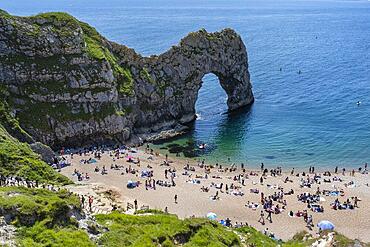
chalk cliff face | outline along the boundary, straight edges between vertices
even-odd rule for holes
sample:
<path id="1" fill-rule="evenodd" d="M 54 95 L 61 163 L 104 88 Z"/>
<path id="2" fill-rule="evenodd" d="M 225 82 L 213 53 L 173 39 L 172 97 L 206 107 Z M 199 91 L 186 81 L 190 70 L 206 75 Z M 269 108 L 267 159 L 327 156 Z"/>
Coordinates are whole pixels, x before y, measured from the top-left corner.
<path id="1" fill-rule="evenodd" d="M 153 134 L 168 130 L 182 130 L 183 125 L 195 119 L 195 102 L 205 74 L 212 73 L 218 76 L 222 87 L 228 95 L 227 103 L 230 110 L 250 105 L 253 101 L 246 49 L 239 35 L 229 28 L 219 32 L 209 33 L 204 30 L 191 33 L 166 52 L 158 56 L 142 57 L 133 50 L 105 39 L 93 28 L 64 13 L 49 13 L 28 17 L 16 17 L 0 10 L 0 85 L 3 93 L 2 100 L 6 101 L 25 130 L 36 140 L 55 147 L 64 145 L 71 146 L 114 140 L 122 142 L 139 138 L 150 139 Z"/>

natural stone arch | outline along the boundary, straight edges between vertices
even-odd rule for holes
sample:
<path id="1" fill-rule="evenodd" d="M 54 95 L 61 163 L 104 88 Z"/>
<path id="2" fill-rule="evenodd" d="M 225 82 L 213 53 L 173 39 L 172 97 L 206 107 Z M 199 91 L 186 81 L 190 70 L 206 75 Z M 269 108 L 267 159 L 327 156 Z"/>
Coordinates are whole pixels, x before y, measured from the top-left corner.
<path id="1" fill-rule="evenodd" d="M 248 69 L 248 59 L 246 49 L 239 35 L 230 29 L 226 29 L 220 32 L 209 33 L 204 30 L 188 34 L 180 43 L 161 55 L 147 58 L 142 58 L 139 65 L 143 67 L 147 76 L 138 76 L 146 86 L 137 89 L 139 105 L 147 105 L 156 106 L 154 110 L 140 109 L 137 120 L 137 125 L 148 127 L 150 124 L 153 131 L 159 130 L 167 124 L 159 124 L 157 129 L 155 125 L 153 130 L 153 123 L 157 124 L 163 121 L 172 126 L 189 122 L 195 119 L 195 106 L 197 95 L 202 83 L 202 79 L 206 74 L 211 73 L 215 74 L 218 78 L 222 88 L 224 89 L 228 97 L 227 104 L 229 110 L 234 110 L 244 106 L 250 105 L 254 100 L 251 87 L 250 76 Z M 156 92 L 151 86 L 160 84 L 163 80 L 166 84 L 166 88 L 164 92 L 164 98 L 157 97 Z M 141 97 L 145 95 L 150 95 L 153 97 Z M 144 128 L 145 133 L 148 130 Z"/>
<path id="2" fill-rule="evenodd" d="M 143 57 L 132 49 L 105 39 L 95 29 L 65 13 L 46 13 L 30 17 L 19 17 L 0 11 L 0 76 L 1 100 L 7 103 L 10 111 L 19 121 L 21 126 L 36 140 L 55 147 L 85 145 L 90 143 L 123 142 L 134 139 L 138 136 L 147 139 L 152 135 L 164 130 L 180 129 L 195 118 L 195 104 L 202 77 L 209 72 L 217 75 L 221 84 L 228 96 L 228 108 L 232 110 L 251 104 L 253 100 L 249 74 L 246 49 L 239 35 L 229 28 L 220 32 L 210 33 L 203 30 L 189 34 L 176 46 L 157 56 Z"/>

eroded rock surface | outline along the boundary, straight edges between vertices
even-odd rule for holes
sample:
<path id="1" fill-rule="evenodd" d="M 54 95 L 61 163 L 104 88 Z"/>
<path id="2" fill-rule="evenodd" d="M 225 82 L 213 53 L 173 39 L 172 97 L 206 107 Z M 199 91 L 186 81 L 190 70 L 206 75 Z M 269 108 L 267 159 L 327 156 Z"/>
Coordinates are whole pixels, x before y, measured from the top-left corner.
<path id="1" fill-rule="evenodd" d="M 0 10 L 0 84 L 4 97 L 23 127 L 36 140 L 55 147 L 66 145 L 74 146 L 78 145 L 111 141 L 122 142 L 139 137 L 153 138 L 150 134 L 177 129 L 184 130 L 183 125 L 195 119 L 195 102 L 205 74 L 212 73 L 218 76 L 222 87 L 228 95 L 227 103 L 230 110 L 250 105 L 253 101 L 246 49 L 239 35 L 229 28 L 219 32 L 209 33 L 204 30 L 191 33 L 166 52 L 158 56 L 143 57 L 134 50 L 107 40 L 89 26 L 64 13 L 48 13 L 30 17 L 16 17 Z"/>

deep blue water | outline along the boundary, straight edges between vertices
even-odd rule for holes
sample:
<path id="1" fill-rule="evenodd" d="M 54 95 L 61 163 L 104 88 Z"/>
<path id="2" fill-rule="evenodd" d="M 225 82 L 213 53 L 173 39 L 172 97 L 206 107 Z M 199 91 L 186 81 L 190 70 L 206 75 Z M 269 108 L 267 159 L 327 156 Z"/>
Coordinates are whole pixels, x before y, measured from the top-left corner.
<path id="1" fill-rule="evenodd" d="M 243 162 L 253 166 L 263 162 L 267 164 L 302 167 L 311 165 L 330 166 L 338 165 L 357 166 L 365 162 L 370 162 L 370 1 L 282 1 L 200 0 L 173 1 L 167 0 L 124 1 L 78 0 L 41 1 L 27 0 L 0 0 L 0 7 L 13 14 L 26 15 L 49 11 L 65 11 L 94 26 L 104 35 L 110 39 L 127 45 L 145 55 L 161 53 L 176 43 L 189 32 L 205 27 L 209 31 L 215 31 L 227 27 L 235 29 L 242 37 L 247 46 L 252 83 L 256 101 L 250 111 L 231 115 L 227 114 L 226 95 L 214 75 L 206 75 L 197 102 L 197 111 L 200 117 L 195 123 L 194 130 L 187 135 L 172 142 L 183 144 L 189 140 L 208 143 L 208 149 L 203 155 L 206 159 L 225 163 L 229 156 L 232 161 Z M 355 105 L 357 101 L 363 102 L 360 106 Z"/>

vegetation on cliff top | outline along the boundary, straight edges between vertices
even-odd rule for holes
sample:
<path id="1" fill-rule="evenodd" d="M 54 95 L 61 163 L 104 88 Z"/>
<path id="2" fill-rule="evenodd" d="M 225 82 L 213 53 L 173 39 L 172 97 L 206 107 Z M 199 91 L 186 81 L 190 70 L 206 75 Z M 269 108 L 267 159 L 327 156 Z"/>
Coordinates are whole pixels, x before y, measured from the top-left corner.
<path id="1" fill-rule="evenodd" d="M 106 60 L 110 64 L 113 71 L 117 79 L 117 88 L 119 92 L 123 94 L 128 96 L 132 96 L 134 88 L 133 82 L 134 83 L 131 72 L 128 68 L 123 67 L 118 63 L 117 59 L 106 46 L 106 42 L 104 42 L 104 38 L 92 27 L 88 24 L 78 20 L 72 16 L 66 13 L 60 12 L 52 12 L 46 13 L 39 14 L 31 18 L 41 18 L 53 21 L 54 22 L 63 22 L 74 27 L 79 26 L 82 30 L 87 52 L 91 58 L 99 60 Z"/>
<path id="2" fill-rule="evenodd" d="M 228 230 L 219 224 L 208 220 L 199 218 L 180 220 L 174 215 L 164 214 L 160 214 L 140 216 L 127 215 L 118 213 L 112 213 L 108 215 L 99 215 L 96 217 L 98 222 L 109 229 L 100 239 L 100 244 L 107 246 L 173 246 L 177 245 L 190 246 L 240 246 L 240 240 L 236 234 Z"/>
<path id="3" fill-rule="evenodd" d="M 118 63 L 117 59 L 107 47 L 103 37 L 92 27 L 88 24 L 78 20 L 72 16 L 66 13 L 60 12 L 53 12 L 49 13 L 45 13 L 34 16 L 33 18 L 42 18 L 51 20 L 54 22 L 63 22 L 73 26 L 74 27 L 78 26 L 82 28 L 84 40 L 86 45 L 87 52 L 91 58 L 99 60 L 106 60 L 110 65 L 117 80 L 117 88 L 119 92 L 128 96 L 132 96 L 134 88 L 133 89 L 134 83 L 131 72 L 128 68 L 123 67 Z"/>
<path id="4" fill-rule="evenodd" d="M 0 211 L 4 211 L 9 214 L 13 224 L 20 226 L 31 226 L 34 222 L 48 220 L 48 226 L 68 224 L 72 224 L 71 220 L 68 216 L 70 210 L 80 211 L 81 210 L 79 198 L 64 189 L 57 191 L 50 191 L 46 189 L 32 189 L 24 187 L 0 187 Z"/>
<path id="5" fill-rule="evenodd" d="M 20 127 L 18 120 L 11 116 L 9 107 L 5 101 L 5 89 L 0 86 L 0 125 L 4 125 L 3 126 L 8 132 L 14 136 L 19 140 L 25 142 L 30 142 L 32 141 L 32 137 L 25 131 Z"/>
<path id="6" fill-rule="evenodd" d="M 0 188 L 0 215 L 6 215 L 13 220 L 12 223 L 18 227 L 16 238 L 17 245 L 28 247 L 33 246 L 37 247 L 50 246 L 66 247 L 71 246 L 79 246 L 86 247 L 95 246 L 88 237 L 87 233 L 82 230 L 78 229 L 76 220 L 70 217 L 71 211 L 80 212 L 81 209 L 78 197 L 64 190 L 56 192 L 43 189 L 32 189 L 17 187 Z"/>
<path id="7" fill-rule="evenodd" d="M 32 26 L 32 30 L 27 31 L 30 36 L 38 36 L 40 33 L 40 25 L 49 25 L 53 26 L 52 30 L 62 36 L 66 37 L 75 35 L 73 33 L 77 28 L 81 28 L 83 33 L 83 37 L 86 47 L 86 51 L 90 58 L 100 61 L 104 60 L 109 63 L 117 80 L 117 88 L 120 93 L 128 96 L 132 96 L 134 91 L 134 81 L 130 69 L 119 64 L 116 56 L 111 52 L 105 39 L 92 27 L 88 24 L 78 20 L 74 17 L 64 12 L 52 12 L 42 13 L 28 17 L 19 17 L 13 16 L 2 10 L 0 10 L 0 17 L 11 18 L 19 18 L 19 19 L 31 22 Z M 17 26 L 14 22 L 17 28 L 22 28 Z M 18 60 L 23 58 L 17 58 Z"/>

